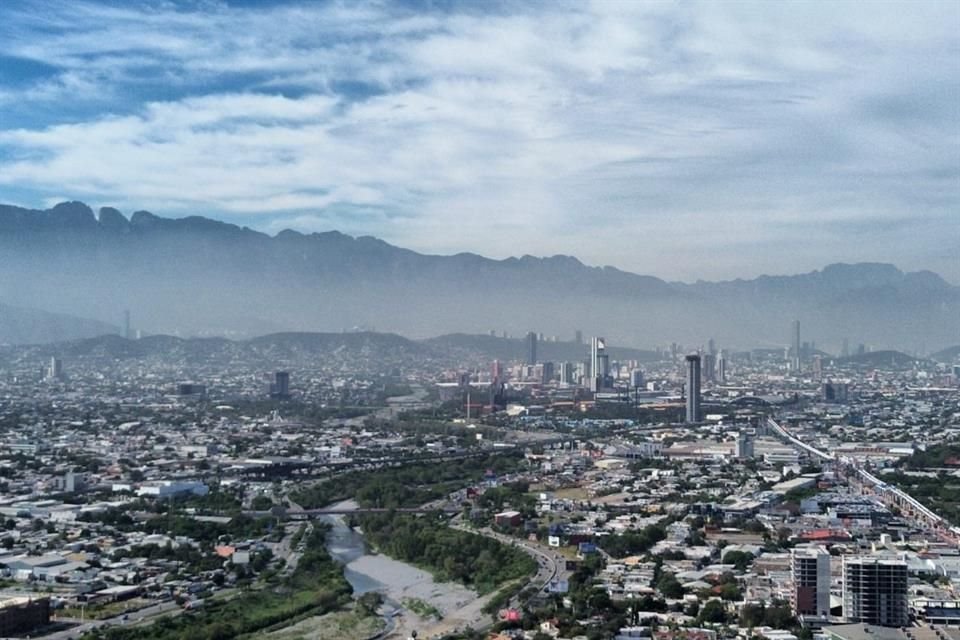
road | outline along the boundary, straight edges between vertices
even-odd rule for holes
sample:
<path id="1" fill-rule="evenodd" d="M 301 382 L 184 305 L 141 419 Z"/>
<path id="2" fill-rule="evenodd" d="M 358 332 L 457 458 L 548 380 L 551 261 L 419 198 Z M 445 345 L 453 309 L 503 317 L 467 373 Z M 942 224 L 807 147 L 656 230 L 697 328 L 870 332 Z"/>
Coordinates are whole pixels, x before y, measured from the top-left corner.
<path id="1" fill-rule="evenodd" d="M 152 623 L 154 618 L 164 615 L 176 616 L 183 613 L 183 609 L 170 599 L 139 610 L 99 620 L 87 621 L 69 629 L 42 636 L 43 640 L 68 640 L 75 639 L 92 630 L 106 626 L 112 626 L 131 625 L 139 623 Z"/>
<path id="2" fill-rule="evenodd" d="M 65 630 L 41 636 L 45 640 L 74 640 L 80 637 L 85 633 L 106 626 L 128 626 L 142 624 L 151 624 L 158 618 L 164 616 L 174 617 L 183 614 L 185 610 L 170 599 L 138 610 L 122 613 L 112 617 L 99 620 L 89 620 Z M 286 562 L 283 572 L 288 575 L 294 571 L 300 558 L 301 553 L 292 547 L 292 538 L 296 529 L 293 529 L 278 543 L 273 546 L 272 551 L 277 558 L 283 558 Z M 218 599 L 230 599 L 238 594 L 239 590 L 230 588 L 217 591 L 214 597 Z M 309 523 L 307 533 L 313 525 Z"/>
<path id="3" fill-rule="evenodd" d="M 537 573 L 530 581 L 534 586 L 538 586 L 537 594 L 545 592 L 553 580 L 568 578 L 568 573 L 563 565 L 564 559 L 560 554 L 551 548 L 526 540 L 522 540 L 498 533 L 489 528 L 475 529 L 458 524 L 453 526 L 459 530 L 484 536 L 496 540 L 502 544 L 515 547 L 529 554 L 537 561 L 538 569 Z"/>

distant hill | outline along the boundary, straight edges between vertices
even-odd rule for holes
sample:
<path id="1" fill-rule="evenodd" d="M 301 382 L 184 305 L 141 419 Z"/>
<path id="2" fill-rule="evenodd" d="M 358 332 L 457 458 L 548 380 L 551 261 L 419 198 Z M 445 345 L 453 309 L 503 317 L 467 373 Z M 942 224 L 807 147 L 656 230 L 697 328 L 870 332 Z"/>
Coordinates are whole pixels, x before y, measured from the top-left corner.
<path id="1" fill-rule="evenodd" d="M 901 352 L 892 350 L 884 350 L 855 355 L 839 360 L 838 362 L 872 368 L 901 369 L 910 368 L 919 362 L 929 362 L 923 359 L 919 359 Z"/>
<path id="2" fill-rule="evenodd" d="M 350 333 L 283 333 L 266 335 L 247 340 L 230 340 L 222 338 L 183 338 L 165 335 L 148 336 L 137 340 L 129 340 L 117 335 L 105 335 L 73 341 L 21 347 L 16 350 L 21 353 L 28 352 L 35 357 L 96 358 L 115 360 L 160 358 L 171 360 L 181 359 L 192 362 L 228 360 L 232 357 L 262 358 L 266 361 L 295 361 L 299 359 L 319 359 L 339 356 L 352 358 L 389 359 L 396 357 L 428 357 L 432 354 L 427 347 L 397 335 L 366 332 Z"/>
<path id="3" fill-rule="evenodd" d="M 76 317 L 66 314 L 54 313 L 33 309 L 0 304 L 0 344 L 26 344 L 69 340 L 100 335 L 118 331 L 117 327 L 104 322 Z"/>
<path id="4" fill-rule="evenodd" d="M 527 354 L 527 343 L 525 338 L 514 339 L 485 335 L 449 334 L 424 340 L 423 344 L 440 353 L 481 356 L 489 360 L 498 359 L 505 362 L 514 360 L 521 361 L 525 359 Z M 538 341 L 537 350 L 538 360 L 550 362 L 582 362 L 589 358 L 589 344 L 578 344 L 574 342 L 550 341 Z M 622 347 L 608 346 L 606 351 L 612 360 L 619 361 L 635 360 L 645 362 L 660 360 L 657 352 Z"/>
<path id="5" fill-rule="evenodd" d="M 304 234 L 286 230 L 274 236 L 196 216 L 171 220 L 140 210 L 128 218 L 115 209 L 103 208 L 96 214 L 83 203 L 69 201 L 42 212 L 0 204 L 0 300 L 12 305 L 41 308 L 118 324 L 125 308 L 131 310 L 133 326 L 149 333 L 241 337 L 289 331 L 337 331 L 355 326 L 421 338 L 457 332 L 481 335 L 491 329 L 521 335 L 531 330 L 570 339 L 578 328 L 584 336 L 605 335 L 612 343 L 654 347 L 677 342 L 689 349 L 704 345 L 711 337 L 724 348 L 781 348 L 791 342 L 790 322 L 800 319 L 803 340 L 836 354 L 842 341 L 909 350 L 957 344 L 960 289 L 930 272 L 905 273 L 888 264 L 837 264 L 806 274 L 718 282 L 674 283 L 609 267 L 589 266 L 570 256 L 489 259 L 474 254 L 424 255 L 369 237 L 352 237 L 336 232 Z"/>
<path id="6" fill-rule="evenodd" d="M 301 332 L 271 334 L 244 340 L 230 340 L 222 338 L 184 338 L 162 335 L 147 336 L 138 340 L 129 340 L 117 335 L 106 335 L 65 342 L 0 348 L 0 359 L 41 362 L 51 356 L 69 360 L 136 361 L 163 361 L 167 363 L 203 364 L 228 363 L 237 359 L 267 363 L 316 364 L 327 361 L 338 364 L 346 360 L 359 364 L 418 362 L 434 361 L 443 365 L 484 367 L 496 359 L 506 362 L 523 360 L 526 354 L 524 341 L 477 335 L 456 334 L 416 341 L 398 335 L 368 332 L 316 333 Z M 539 361 L 583 361 L 587 356 L 587 345 L 545 342 L 538 345 Z M 606 350 L 613 360 L 656 360 L 655 353 L 613 346 Z"/>
<path id="7" fill-rule="evenodd" d="M 951 363 L 957 362 L 960 358 L 960 345 L 956 345 L 942 350 L 935 353 L 930 356 L 930 359 L 936 361 L 936 362 Z"/>

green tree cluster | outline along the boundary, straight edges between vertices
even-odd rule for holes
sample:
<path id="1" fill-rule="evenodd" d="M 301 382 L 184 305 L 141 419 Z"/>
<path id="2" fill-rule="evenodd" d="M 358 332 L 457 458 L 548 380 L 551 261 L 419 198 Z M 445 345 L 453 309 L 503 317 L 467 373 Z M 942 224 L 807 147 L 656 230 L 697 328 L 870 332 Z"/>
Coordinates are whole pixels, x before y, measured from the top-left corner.
<path id="1" fill-rule="evenodd" d="M 491 592 L 505 582 L 525 577 L 537 570 L 536 562 L 524 552 L 483 536 L 450 528 L 428 517 L 398 516 L 394 514 L 379 514 L 362 517 L 361 523 L 367 538 L 373 545 L 391 557 L 416 564 L 430 570 L 441 580 L 452 580 L 470 586 L 482 594 Z"/>

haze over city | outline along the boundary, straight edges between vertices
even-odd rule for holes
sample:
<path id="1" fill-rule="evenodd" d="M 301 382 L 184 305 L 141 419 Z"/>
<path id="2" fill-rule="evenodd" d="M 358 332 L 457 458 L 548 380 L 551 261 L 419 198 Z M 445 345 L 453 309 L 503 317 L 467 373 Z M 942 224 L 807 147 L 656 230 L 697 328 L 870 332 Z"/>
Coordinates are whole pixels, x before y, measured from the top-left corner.
<path id="1" fill-rule="evenodd" d="M 39 2 L 12 0 L 0 7 L 0 192 L 3 202 L 40 209 L 68 199 L 168 216 L 204 215 L 274 233 L 286 228 L 372 235 L 421 252 L 450 254 L 469 251 L 492 257 L 569 254 L 589 263 L 689 282 L 808 272 L 834 262 L 887 262 L 909 271 L 929 269 L 958 284 L 958 131 L 960 127 L 960 5 L 954 2 L 882 3 L 731 3 L 551 2 L 547 3 Z"/>
<path id="2" fill-rule="evenodd" d="M 459 2 L 451 0 L 0 0 L 0 637 L 53 640 L 960 640 L 960 0 L 885 2 L 558 0 Z"/>

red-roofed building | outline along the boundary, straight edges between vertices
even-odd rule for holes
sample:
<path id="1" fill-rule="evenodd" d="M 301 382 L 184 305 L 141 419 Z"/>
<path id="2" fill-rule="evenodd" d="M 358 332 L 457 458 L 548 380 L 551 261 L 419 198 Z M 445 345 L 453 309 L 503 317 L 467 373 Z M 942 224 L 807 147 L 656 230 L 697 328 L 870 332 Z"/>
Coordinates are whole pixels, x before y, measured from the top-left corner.
<path id="1" fill-rule="evenodd" d="M 829 543 L 843 543 L 851 541 L 852 537 L 846 530 L 822 529 L 815 529 L 801 533 L 797 537 L 799 540 L 808 542 Z"/>

